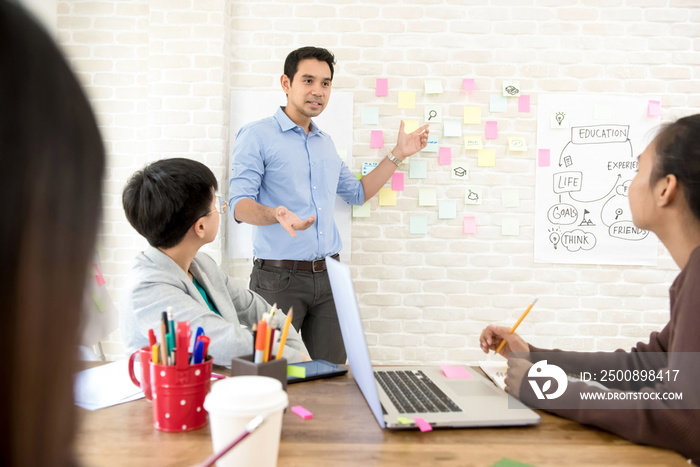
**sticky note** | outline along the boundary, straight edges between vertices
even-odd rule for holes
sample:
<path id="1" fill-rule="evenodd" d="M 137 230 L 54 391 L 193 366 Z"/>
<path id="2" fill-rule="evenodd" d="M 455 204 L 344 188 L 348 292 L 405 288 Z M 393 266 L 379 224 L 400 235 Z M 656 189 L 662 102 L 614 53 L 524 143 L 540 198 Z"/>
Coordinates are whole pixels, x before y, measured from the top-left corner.
<path id="1" fill-rule="evenodd" d="M 424 83 L 425 94 L 439 94 L 443 93 L 443 86 L 441 80 L 425 80 Z"/>
<path id="2" fill-rule="evenodd" d="M 476 224 L 475 217 L 471 216 L 465 216 L 463 219 L 463 233 L 466 234 L 472 234 L 476 233 Z"/>
<path id="3" fill-rule="evenodd" d="M 362 124 L 369 125 L 374 125 L 378 124 L 379 114 L 379 109 L 376 107 L 364 107 L 362 110 Z"/>
<path id="4" fill-rule="evenodd" d="M 482 136 L 476 136 L 468 135 L 464 137 L 465 150 L 473 150 L 482 149 L 483 147 Z"/>
<path id="5" fill-rule="evenodd" d="M 502 207 L 506 208 L 513 207 L 517 207 L 520 205 L 519 192 L 517 189 L 502 189 L 501 195 Z"/>
<path id="6" fill-rule="evenodd" d="M 467 369 L 461 366 L 457 366 L 444 364 L 439 364 L 445 376 L 450 379 L 467 379 L 472 378 L 472 376 Z"/>
<path id="7" fill-rule="evenodd" d="M 481 108 L 472 106 L 465 106 L 463 109 L 463 124 L 481 124 Z"/>
<path id="8" fill-rule="evenodd" d="M 411 216 L 409 222 L 409 226 L 410 234 L 424 235 L 427 234 L 427 216 Z"/>
<path id="9" fill-rule="evenodd" d="M 527 145 L 526 141 L 524 137 L 508 137 L 508 143 L 510 151 L 518 152 L 522 152 L 527 151 Z"/>
<path id="10" fill-rule="evenodd" d="M 456 219 L 456 202 L 451 200 L 441 200 L 438 205 L 438 219 Z"/>
<path id="11" fill-rule="evenodd" d="M 421 123 L 417 120 L 404 120 L 404 132 L 407 134 L 411 133 L 419 128 L 420 124 Z"/>
<path id="12" fill-rule="evenodd" d="M 550 150 L 548 149 L 539 149 L 538 154 L 538 166 L 541 167 L 549 167 L 550 165 Z"/>
<path id="13" fill-rule="evenodd" d="M 370 217 L 370 205 L 369 201 L 367 202 L 366 202 L 362 205 L 353 205 L 352 210 L 352 216 L 356 218 Z"/>
<path id="14" fill-rule="evenodd" d="M 423 432 L 432 431 L 432 426 L 421 417 L 416 417 L 415 416 L 414 421 L 416 423 L 422 433 Z"/>
<path id="15" fill-rule="evenodd" d="M 480 167 L 491 167 L 495 166 L 495 150 L 491 149 L 478 149 L 477 165 Z"/>
<path id="16" fill-rule="evenodd" d="M 347 153 L 348 151 L 346 147 L 336 147 L 336 153 L 337 151 L 339 157 L 343 162 L 347 162 Z"/>
<path id="17" fill-rule="evenodd" d="M 469 180 L 469 169 L 466 162 L 458 162 L 451 165 L 451 179 L 456 180 Z"/>
<path id="18" fill-rule="evenodd" d="M 356 173 L 354 174 L 357 180 L 361 180 L 362 176 L 362 174 L 360 173 Z"/>
<path id="19" fill-rule="evenodd" d="M 504 236 L 519 236 L 519 220 L 516 218 L 502 218 L 502 225 L 501 234 Z"/>
<path id="20" fill-rule="evenodd" d="M 415 109 L 415 91 L 398 91 L 398 109 Z"/>
<path id="21" fill-rule="evenodd" d="M 483 189 L 480 187 L 475 187 L 467 187 L 465 191 L 465 204 L 472 205 L 478 205 L 482 204 L 482 200 L 483 194 L 482 196 Z"/>
<path id="22" fill-rule="evenodd" d="M 649 100 L 648 105 L 648 115 L 649 117 L 653 117 L 660 116 L 661 114 L 661 105 L 660 101 L 656 100 Z"/>
<path id="23" fill-rule="evenodd" d="M 291 411 L 303 419 L 311 419 L 313 418 L 313 414 L 309 411 L 301 406 L 291 406 Z"/>
<path id="24" fill-rule="evenodd" d="M 525 113 L 530 113 L 530 95 L 520 95 L 518 98 L 518 112 Z"/>
<path id="25" fill-rule="evenodd" d="M 414 160 L 410 160 L 409 167 L 409 178 L 414 179 L 423 179 L 427 178 L 427 162 L 425 161 Z"/>
<path id="26" fill-rule="evenodd" d="M 446 120 L 443 125 L 444 127 L 444 137 L 461 137 L 462 133 L 461 122 L 453 120 Z"/>
<path id="27" fill-rule="evenodd" d="M 408 424 L 412 423 L 410 419 L 403 417 L 397 417 L 397 422 L 398 422 L 405 425 Z"/>
<path id="28" fill-rule="evenodd" d="M 372 130 L 371 135 L 370 148 L 381 148 L 384 146 L 383 135 L 383 131 L 381 130 Z"/>
<path id="29" fill-rule="evenodd" d="M 612 118 L 612 105 L 609 103 L 604 103 L 600 102 L 594 104 L 594 120 L 608 120 Z"/>
<path id="30" fill-rule="evenodd" d="M 506 97 L 499 95 L 491 95 L 490 98 L 490 109 L 489 107 L 491 113 L 500 113 L 507 112 L 507 103 L 508 101 Z"/>
<path id="31" fill-rule="evenodd" d="M 496 121 L 488 121 L 486 122 L 485 133 L 486 139 L 497 139 L 498 137 L 498 126 Z"/>
<path id="32" fill-rule="evenodd" d="M 392 176 L 392 190 L 397 191 L 403 191 L 404 189 L 404 173 L 394 173 Z"/>
<path id="33" fill-rule="evenodd" d="M 520 96 L 520 85 L 519 81 L 508 80 L 504 80 L 502 84 L 502 95 L 505 97 L 516 97 Z"/>
<path id="34" fill-rule="evenodd" d="M 437 197 L 435 189 L 431 189 L 425 188 L 427 189 L 419 189 L 419 206 L 437 206 Z"/>
<path id="35" fill-rule="evenodd" d="M 468 79 L 466 78 L 462 80 L 462 86 L 464 90 L 464 91 L 468 92 L 472 91 L 476 89 L 475 80 L 473 79 Z"/>
<path id="36" fill-rule="evenodd" d="M 377 78 L 376 81 L 376 86 L 375 95 L 378 97 L 388 96 L 388 79 L 384 78 Z"/>
<path id="37" fill-rule="evenodd" d="M 489 467 L 534 467 L 534 466 L 520 462 L 507 458 L 502 458 L 496 462 Z"/>
<path id="38" fill-rule="evenodd" d="M 301 378 L 305 378 L 306 376 L 306 367 L 299 366 L 295 365 L 287 365 L 287 375 L 289 376 Z"/>
<path id="39" fill-rule="evenodd" d="M 379 206 L 396 206 L 396 191 L 389 188 L 381 188 L 379 191 Z"/>
<path id="40" fill-rule="evenodd" d="M 429 123 L 442 123 L 442 105 L 436 105 L 430 104 L 424 106 L 424 122 Z"/>
<path id="41" fill-rule="evenodd" d="M 421 151 L 428 153 L 436 153 L 438 152 L 439 142 L 439 136 L 436 134 L 429 134 L 427 144 L 425 148 Z"/>
<path id="42" fill-rule="evenodd" d="M 378 166 L 379 162 L 363 162 L 362 165 L 362 176 L 366 175 L 372 171 L 372 170 Z"/>
<path id="43" fill-rule="evenodd" d="M 97 286 L 103 286 L 107 283 L 106 282 L 102 273 L 97 273 L 95 276 L 95 278 Z"/>
<path id="44" fill-rule="evenodd" d="M 438 164 L 441 165 L 450 165 L 452 162 L 452 155 L 451 148 L 449 147 L 440 147 L 439 149 Z"/>

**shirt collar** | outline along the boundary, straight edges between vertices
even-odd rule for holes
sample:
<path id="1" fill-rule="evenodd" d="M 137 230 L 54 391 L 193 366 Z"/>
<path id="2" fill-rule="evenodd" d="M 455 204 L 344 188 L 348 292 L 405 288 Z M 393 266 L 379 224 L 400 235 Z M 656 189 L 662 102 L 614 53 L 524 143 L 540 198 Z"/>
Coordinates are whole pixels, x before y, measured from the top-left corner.
<path id="1" fill-rule="evenodd" d="M 274 117 L 278 123 L 282 131 L 285 132 L 299 126 L 290 119 L 284 111 L 284 107 L 280 106 L 274 115 Z M 310 131 L 308 136 L 313 136 L 317 134 L 323 134 L 316 124 L 312 120 L 310 126 Z"/>

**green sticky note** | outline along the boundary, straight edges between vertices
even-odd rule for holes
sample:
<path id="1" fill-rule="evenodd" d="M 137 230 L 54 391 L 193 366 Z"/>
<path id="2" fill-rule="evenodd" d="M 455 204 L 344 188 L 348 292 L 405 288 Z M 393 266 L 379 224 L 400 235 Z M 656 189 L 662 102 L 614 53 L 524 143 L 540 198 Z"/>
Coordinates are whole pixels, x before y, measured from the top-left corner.
<path id="1" fill-rule="evenodd" d="M 439 205 L 439 210 L 438 219 L 452 219 L 456 218 L 456 202 L 451 200 L 444 200 L 439 202 L 438 207 Z"/>
<path id="2" fill-rule="evenodd" d="M 502 229 L 501 234 L 505 236 L 519 236 L 519 219 L 515 218 L 502 218 Z"/>
<path id="3" fill-rule="evenodd" d="M 287 376 L 289 376 L 301 378 L 305 378 L 306 376 L 306 369 L 307 368 L 294 365 L 287 365 Z"/>
<path id="4" fill-rule="evenodd" d="M 427 161 L 411 160 L 409 167 L 409 178 L 414 179 L 423 179 L 427 178 Z"/>
<path id="5" fill-rule="evenodd" d="M 404 424 L 410 424 L 413 422 L 409 419 L 404 417 L 398 417 L 397 420 L 399 423 Z"/>
<path id="6" fill-rule="evenodd" d="M 409 226 L 411 234 L 423 235 L 427 234 L 427 217 L 423 216 L 410 216 L 410 224 Z"/>
<path id="7" fill-rule="evenodd" d="M 366 202 L 362 205 L 353 205 L 352 210 L 352 217 L 358 218 L 363 217 L 370 217 L 370 201 Z"/>
<path id="8" fill-rule="evenodd" d="M 503 458 L 491 465 L 490 467 L 533 467 L 532 465 L 523 463 L 511 459 L 505 458 Z"/>
<path id="9" fill-rule="evenodd" d="M 437 206 L 437 194 L 435 189 L 429 189 L 419 189 L 419 206 Z"/>

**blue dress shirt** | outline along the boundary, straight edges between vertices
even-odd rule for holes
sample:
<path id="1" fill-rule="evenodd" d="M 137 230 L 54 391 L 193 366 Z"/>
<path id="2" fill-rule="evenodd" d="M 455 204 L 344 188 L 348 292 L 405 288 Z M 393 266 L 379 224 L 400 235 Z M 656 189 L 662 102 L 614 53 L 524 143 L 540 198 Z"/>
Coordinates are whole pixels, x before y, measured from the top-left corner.
<path id="1" fill-rule="evenodd" d="M 233 151 L 232 172 L 229 184 L 229 201 L 230 211 L 233 215 L 236 205 L 241 199 L 248 198 L 268 207 L 284 206 L 303 220 L 316 215 L 316 222 L 305 231 L 297 231 L 295 239 L 278 224 L 263 226 L 253 226 L 253 238 L 254 256 L 264 259 L 312 261 L 341 251 L 342 242 L 333 218 L 336 194 L 349 204 L 360 205 L 364 203 L 365 197 L 363 186 L 340 159 L 332 139 L 312 122 L 308 135 L 285 114 L 282 107 L 273 116 L 243 126 L 237 135 Z"/>

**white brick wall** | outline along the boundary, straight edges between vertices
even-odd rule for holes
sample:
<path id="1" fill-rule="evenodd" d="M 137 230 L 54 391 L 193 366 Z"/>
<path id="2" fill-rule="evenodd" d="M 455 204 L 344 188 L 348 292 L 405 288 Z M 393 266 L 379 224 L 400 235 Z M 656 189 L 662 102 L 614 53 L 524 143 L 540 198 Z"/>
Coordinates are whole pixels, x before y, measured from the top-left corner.
<path id="1" fill-rule="evenodd" d="M 503 78 L 518 79 L 532 100 L 532 114 L 495 114 L 501 133 L 527 137 L 529 149 L 525 156 L 505 157 L 506 164 L 472 173 L 471 183 L 484 187 L 484 205 L 464 208 L 462 188 L 452 186 L 432 160 L 427 180 L 406 180 L 406 190 L 398 195 L 398 207 L 378 207 L 374 198 L 371 218 L 353 220 L 352 268 L 373 359 L 381 363 L 470 361 L 480 359 L 476 337 L 487 322 L 510 325 L 535 295 L 541 298 L 519 331 L 534 344 L 584 350 L 607 350 L 632 345 L 668 321 L 667 289 L 678 270 L 661 245 L 659 267 L 574 266 L 533 264 L 533 243 L 535 125 L 538 94 L 553 92 L 621 93 L 660 97 L 665 121 L 696 112 L 700 105 L 700 9 L 696 2 L 679 0 L 355 0 L 290 1 L 233 0 L 58 0 L 58 39 L 70 58 L 95 107 L 109 152 L 105 194 L 105 214 L 99 239 L 105 277 L 116 302 L 133 257 L 145 244 L 124 219 L 119 195 L 128 176 L 148 162 L 162 157 L 187 156 L 208 164 L 227 191 L 229 89 L 278 90 L 284 57 L 294 48 L 312 44 L 329 48 L 338 57 L 334 90 L 353 90 L 355 103 L 355 172 L 364 161 L 377 161 L 388 151 L 368 148 L 369 127 L 360 124 L 363 105 L 378 106 L 387 145 L 394 143 L 400 118 L 422 119 L 423 79 L 442 79 L 444 115 L 459 119 L 464 104 L 477 104 L 487 117 L 489 95 L 497 91 Z M 442 198 L 457 199 L 458 212 L 477 215 L 478 234 L 463 237 L 458 221 L 437 219 L 436 212 L 416 207 L 417 188 L 435 187 Z M 244 262 L 226 262 L 221 234 L 218 241 L 206 249 L 244 286 L 251 266 Z M 411 213 L 428 213 L 430 233 L 424 237 L 409 235 L 407 225 Z M 417 90 L 417 110 L 402 111 L 396 107 L 396 90 Z M 500 208 L 501 186 L 517 187 L 522 201 L 518 208 Z M 500 224 L 504 214 L 520 219 L 519 237 L 501 237 Z M 375 77 L 389 77 L 390 97 L 374 97 Z M 117 358 L 122 349 L 118 332 L 105 343 L 106 353 Z M 478 89 L 466 98 L 459 88 L 463 77 L 475 77 Z"/>

